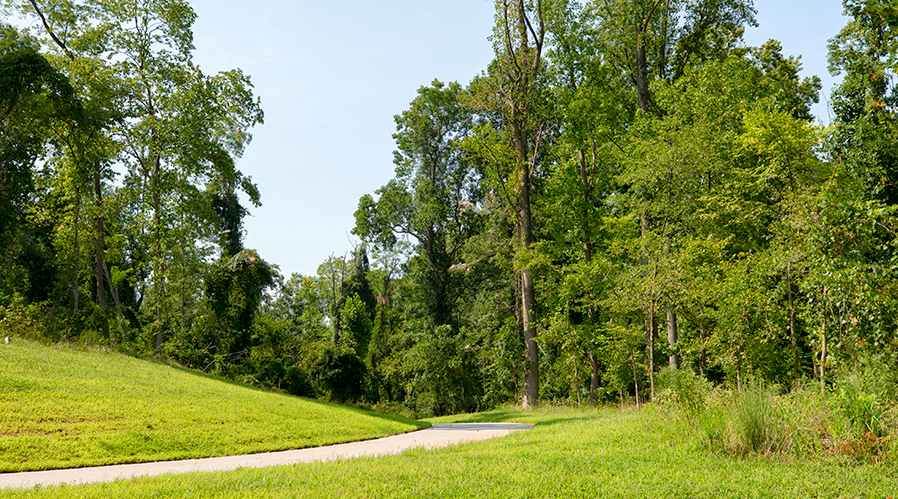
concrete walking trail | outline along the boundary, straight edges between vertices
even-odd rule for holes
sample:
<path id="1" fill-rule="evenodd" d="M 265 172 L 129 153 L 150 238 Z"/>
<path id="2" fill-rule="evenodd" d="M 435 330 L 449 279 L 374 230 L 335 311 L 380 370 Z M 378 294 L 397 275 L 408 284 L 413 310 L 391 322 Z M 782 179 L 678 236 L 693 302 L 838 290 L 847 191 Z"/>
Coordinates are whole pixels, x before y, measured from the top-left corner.
<path id="1" fill-rule="evenodd" d="M 469 441 L 484 440 L 507 435 L 516 430 L 530 429 L 534 425 L 509 423 L 455 423 L 451 424 L 434 424 L 431 428 L 378 439 L 295 450 L 246 455 L 172 461 L 28 472 L 0 474 L 0 489 L 20 488 L 32 488 L 36 486 L 52 486 L 64 484 L 80 484 L 110 482 L 122 479 L 166 474 L 234 470 L 240 468 L 250 468 L 345 459 L 357 457 L 396 454 L 411 448 L 422 447 L 434 449 Z"/>

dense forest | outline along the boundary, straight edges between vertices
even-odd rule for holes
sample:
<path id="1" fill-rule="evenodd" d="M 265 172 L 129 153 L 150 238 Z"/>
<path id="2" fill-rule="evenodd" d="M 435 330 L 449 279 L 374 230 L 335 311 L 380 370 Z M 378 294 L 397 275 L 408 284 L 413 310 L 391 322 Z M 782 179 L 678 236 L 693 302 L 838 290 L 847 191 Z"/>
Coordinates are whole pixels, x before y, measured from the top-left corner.
<path id="1" fill-rule="evenodd" d="M 652 400 L 658 374 L 676 368 L 728 387 L 756 380 L 788 389 L 812 383 L 824 392 L 842 377 L 874 365 L 898 374 L 898 95 L 896 91 L 898 6 L 888 0 L 843 0 L 849 23 L 829 43 L 830 70 L 844 79 L 832 92 L 832 124 L 816 125 L 809 106 L 818 101 L 819 78 L 799 78 L 800 62 L 774 41 L 748 48 L 741 36 L 756 21 L 752 0 L 495 0 L 494 60 L 466 85 L 435 80 L 421 87 L 407 109 L 396 115 L 395 178 L 359 200 L 353 232 L 361 241 L 353 254 L 324 260 L 316 275 L 283 277 L 254 250 L 244 248 L 242 220 L 264 191 L 236 167 L 264 114 L 249 77 L 238 69 L 207 76 L 192 61 L 194 12 L 185 0 L 3 0 L 5 12 L 34 21 L 29 29 L 2 22 L 0 37 L 0 327 L 7 333 L 54 341 L 109 345 L 265 387 L 424 415 L 478 410 L 513 401 L 533 408 L 543 401 L 583 404 Z"/>

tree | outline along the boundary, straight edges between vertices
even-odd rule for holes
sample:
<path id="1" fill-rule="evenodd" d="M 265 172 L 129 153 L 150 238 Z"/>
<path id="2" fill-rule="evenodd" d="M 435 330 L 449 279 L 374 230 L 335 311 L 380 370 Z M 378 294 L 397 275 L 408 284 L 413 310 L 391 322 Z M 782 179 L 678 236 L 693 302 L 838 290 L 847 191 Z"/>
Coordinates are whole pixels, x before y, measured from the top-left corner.
<path id="1" fill-rule="evenodd" d="M 457 279 L 452 276 L 449 268 L 458 262 L 460 252 L 474 225 L 476 209 L 472 210 L 479 197 L 474 186 L 474 172 L 460 144 L 472 127 L 471 111 L 462 104 L 464 93 L 459 83 L 446 84 L 434 79 L 430 87 L 421 87 L 408 110 L 395 117 L 397 131 L 394 135 L 398 148 L 394 155 L 397 177 L 376 191 L 377 201 L 367 194 L 360 199 L 353 233 L 385 250 L 393 249 L 398 236 L 412 236 L 417 243 L 415 250 L 421 262 L 421 284 L 426 296 L 425 307 L 429 321 L 434 326 L 449 325 L 457 331 L 458 323 L 454 308 L 459 292 Z"/>
<path id="2" fill-rule="evenodd" d="M 546 32 L 542 1 L 528 2 L 521 0 L 496 0 L 497 13 L 493 39 L 496 57 L 490 66 L 488 74 L 473 83 L 475 108 L 485 116 L 495 116 L 503 130 L 497 130 L 492 122 L 482 123 L 469 147 L 478 154 L 488 172 L 487 177 L 502 193 L 509 209 L 514 213 L 516 247 L 519 253 L 529 251 L 534 240 L 534 223 L 532 209 L 532 179 L 539 164 L 544 137 L 549 131 L 539 112 L 539 92 Z M 534 278 L 530 269 L 524 267 L 519 269 L 521 322 L 526 362 L 524 377 L 523 407 L 529 408 L 539 407 L 539 350 L 536 340 L 536 300 Z"/>
<path id="3" fill-rule="evenodd" d="M 564 256 L 565 262 L 560 270 L 569 286 L 554 281 L 545 288 L 568 289 L 563 308 L 572 327 L 581 330 L 575 349 L 584 351 L 588 360 L 590 375 L 590 403 L 596 405 L 600 380 L 600 360 L 597 354 L 597 342 L 603 320 L 601 307 L 606 273 L 596 271 L 608 263 L 605 218 L 611 216 L 607 197 L 614 191 L 616 171 L 619 165 L 615 152 L 616 144 L 626 133 L 624 126 L 631 118 L 633 105 L 626 91 L 616 86 L 612 76 L 613 72 L 602 52 L 598 30 L 592 13 L 575 2 L 552 2 L 547 18 L 548 29 L 554 41 L 547 54 L 548 68 L 560 121 L 563 125 L 550 153 L 552 164 L 543 199 L 537 201 L 541 215 L 546 221 L 546 237 L 559 246 L 553 250 L 564 254 L 564 248 L 578 248 L 577 253 Z"/>
<path id="4" fill-rule="evenodd" d="M 593 0 L 590 5 L 597 14 L 603 51 L 618 75 L 623 78 L 622 83 L 635 90 L 637 107 L 644 112 L 649 112 L 653 100 L 650 92 L 651 82 L 662 80 L 673 81 L 681 77 L 688 67 L 710 60 L 722 61 L 738 47 L 745 25 L 755 25 L 753 0 Z"/>
<path id="5" fill-rule="evenodd" d="M 621 83 L 635 90 L 637 108 L 643 113 L 661 114 L 665 111 L 657 106 L 650 92 L 652 82 L 659 81 L 674 81 L 681 77 L 689 66 L 712 60 L 722 61 L 731 54 L 741 52 L 738 47 L 745 25 L 754 25 L 754 9 L 752 0 L 597 0 L 593 3 L 600 25 L 603 50 L 609 62 L 623 79 Z M 676 347 L 678 327 L 674 303 L 656 303 L 651 299 L 646 307 L 646 332 L 651 368 L 653 370 L 654 345 L 657 334 L 657 310 L 661 304 L 667 309 L 668 340 L 671 348 Z M 645 264 L 649 263 L 651 238 L 649 234 L 655 223 L 651 213 L 642 213 L 640 217 L 645 249 L 643 257 Z M 652 203 L 655 192 L 645 189 L 640 193 L 647 203 Z M 670 362 L 679 363 L 674 353 Z"/>
<path id="6" fill-rule="evenodd" d="M 237 254 L 219 261 L 210 270 L 204 281 L 205 293 L 212 316 L 210 323 L 206 326 L 212 338 L 211 354 L 221 356 L 229 363 L 239 364 L 248 358 L 249 350 L 252 345 L 252 328 L 256 314 L 260 307 L 264 291 L 275 283 L 276 271 L 253 250 L 243 250 Z"/>
<path id="7" fill-rule="evenodd" d="M 831 40 L 829 50 L 830 72 L 844 74 L 844 80 L 833 93 L 833 109 L 835 113 L 834 150 L 837 159 L 845 165 L 847 173 L 864 185 L 869 197 L 881 200 L 890 206 L 898 203 L 898 143 L 894 132 L 898 107 L 898 93 L 892 76 L 896 72 L 895 58 L 898 53 L 898 41 L 896 37 L 895 6 L 888 2 L 877 0 L 846 0 L 842 1 L 851 19 L 839 34 Z"/>
<path id="8" fill-rule="evenodd" d="M 53 68 L 47 59 L 39 53 L 33 41 L 22 37 L 11 27 L 0 23 L 0 106 L 4 110 L 0 114 L 0 254 L 6 254 L 5 284 L 7 288 L 15 288 L 13 266 L 15 258 L 16 234 L 26 222 L 26 213 L 31 212 L 34 206 L 28 207 L 35 193 L 35 169 L 39 160 L 46 160 L 55 143 L 52 127 L 59 127 L 73 133 L 83 125 L 84 111 L 68 78 Z M 39 286 L 36 277 L 45 280 L 53 275 L 52 269 L 24 265 L 29 282 L 26 286 L 26 296 L 42 300 L 48 298 L 48 281 Z M 46 245 L 42 245 L 44 254 L 53 251 Z M 46 267 L 47 257 L 41 257 L 43 263 L 39 267 Z"/>

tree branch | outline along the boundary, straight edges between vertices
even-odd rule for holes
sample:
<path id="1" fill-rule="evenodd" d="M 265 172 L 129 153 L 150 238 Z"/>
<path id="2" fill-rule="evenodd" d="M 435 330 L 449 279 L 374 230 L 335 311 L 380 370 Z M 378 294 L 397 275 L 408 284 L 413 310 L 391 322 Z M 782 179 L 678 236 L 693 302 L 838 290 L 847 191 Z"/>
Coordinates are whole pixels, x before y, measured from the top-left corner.
<path id="1" fill-rule="evenodd" d="M 506 49 L 511 57 L 513 65 L 514 65 L 518 73 L 522 72 L 519 64 L 512 44 L 510 32 L 510 25 L 508 15 L 508 1 L 506 0 L 503 4 L 504 23 L 506 35 Z"/>
<path id="2" fill-rule="evenodd" d="M 46 30 L 54 41 L 63 51 L 70 60 L 74 61 L 75 59 L 74 55 L 70 52 L 66 46 L 55 34 L 52 29 L 49 25 L 45 17 L 37 5 L 35 0 L 29 0 L 32 6 L 37 14 L 40 18 Z"/>

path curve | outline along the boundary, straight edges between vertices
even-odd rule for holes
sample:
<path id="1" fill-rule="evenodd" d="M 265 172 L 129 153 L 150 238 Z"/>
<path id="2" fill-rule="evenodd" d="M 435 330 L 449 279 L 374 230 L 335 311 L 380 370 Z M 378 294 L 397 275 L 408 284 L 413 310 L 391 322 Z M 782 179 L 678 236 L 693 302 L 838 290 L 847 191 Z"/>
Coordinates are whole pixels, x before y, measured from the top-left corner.
<path id="1" fill-rule="evenodd" d="M 250 468 L 345 459 L 357 457 L 396 454 L 414 447 L 439 448 L 469 441 L 484 440 L 507 435 L 513 431 L 529 429 L 534 425 L 509 423 L 455 423 L 451 424 L 435 424 L 423 430 L 371 440 L 295 450 L 235 456 L 81 468 L 0 474 L 0 489 L 21 488 L 67 484 L 80 484 L 110 482 L 121 479 L 177 473 L 216 471 L 228 471 L 240 468 Z"/>

